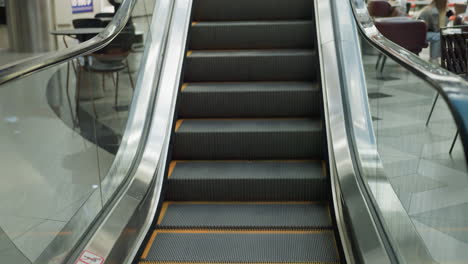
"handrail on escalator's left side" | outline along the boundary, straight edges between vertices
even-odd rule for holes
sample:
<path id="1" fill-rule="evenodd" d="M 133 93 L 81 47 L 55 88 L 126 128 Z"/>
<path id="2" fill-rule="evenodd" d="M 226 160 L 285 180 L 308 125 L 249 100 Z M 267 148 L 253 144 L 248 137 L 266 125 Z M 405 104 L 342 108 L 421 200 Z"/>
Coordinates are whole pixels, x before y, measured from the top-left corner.
<path id="1" fill-rule="evenodd" d="M 49 52 L 43 55 L 37 56 L 11 64 L 9 64 L 0 68 L 0 85 L 8 82 L 34 73 L 38 71 L 58 64 L 76 57 L 88 54 L 100 49 L 112 41 L 124 28 L 131 17 L 132 12 L 137 0 L 125 0 L 122 4 L 111 21 L 103 31 L 89 40 L 82 43 L 76 46 L 57 51 Z"/>

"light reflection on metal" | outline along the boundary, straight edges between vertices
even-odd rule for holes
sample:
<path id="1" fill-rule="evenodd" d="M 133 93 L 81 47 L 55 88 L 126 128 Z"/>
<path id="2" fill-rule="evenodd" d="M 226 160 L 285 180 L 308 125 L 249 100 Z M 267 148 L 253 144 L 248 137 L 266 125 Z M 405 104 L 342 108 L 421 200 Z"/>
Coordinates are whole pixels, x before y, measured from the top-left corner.
<path id="1" fill-rule="evenodd" d="M 99 226 L 91 239 L 85 244 L 84 249 L 106 257 L 106 263 L 131 263 L 148 231 L 157 210 L 164 176 L 166 158 L 171 132 L 179 83 L 185 51 L 185 46 L 189 23 L 192 0 L 162 0 L 156 2 L 151 31 L 155 42 L 150 49 L 160 49 L 157 57 L 148 56 L 149 60 L 153 59 L 159 61 L 154 64 L 155 68 L 143 68 L 142 71 L 148 79 L 143 78 L 141 85 L 145 87 L 154 87 L 157 92 L 150 119 L 151 119 L 141 157 L 133 169 L 133 176 L 121 192 L 110 210 L 110 215 Z"/>
<path id="2" fill-rule="evenodd" d="M 373 194 L 374 204 L 377 208 L 377 217 L 385 228 L 383 230 L 399 262 L 416 263 L 435 263 L 413 225 L 411 220 L 400 202 L 383 170 L 383 166 L 379 156 L 373 130 L 372 119 L 370 113 L 365 79 L 355 77 L 364 75 L 363 69 L 357 69 L 350 65 L 362 65 L 349 52 L 353 45 L 358 47 L 357 40 L 353 43 L 348 43 L 342 46 L 342 59 L 347 68 L 343 77 L 345 85 L 345 94 L 348 105 L 349 128 L 352 132 L 353 149 L 366 187 Z M 424 61 L 418 57 L 388 40 L 379 33 L 367 11 L 367 4 L 362 0 L 354 0 L 350 2 L 354 5 L 354 17 L 357 22 L 349 21 L 348 23 L 357 24 L 357 26 L 372 45 L 376 47 L 386 55 L 391 57 L 411 72 L 427 81 L 440 92 L 445 94 L 455 106 L 457 96 L 453 96 L 452 92 L 467 95 L 468 84 L 455 75 Z M 464 121 L 459 118 L 460 123 L 463 127 Z M 353 80 L 362 82 L 356 85 Z M 337 0 L 342 3 L 348 0 Z M 460 112 L 456 107 L 451 109 Z M 346 83 L 354 83 L 347 87 Z"/>
<path id="3" fill-rule="evenodd" d="M 328 151 L 335 156 L 340 187 L 343 193 L 344 203 L 354 208 L 359 205 L 354 204 L 360 197 L 352 190 L 353 185 L 357 185 L 362 197 L 367 197 L 363 201 L 368 208 L 360 211 L 371 213 L 375 228 L 375 236 L 380 237 L 382 244 L 373 248 L 369 247 L 358 248 L 357 253 L 367 258 L 358 263 L 432 263 L 433 261 L 387 178 L 383 173 L 374 135 L 372 120 L 370 113 L 357 29 L 355 19 L 362 21 L 368 25 L 366 33 L 373 34 L 375 41 L 389 42 L 379 34 L 367 12 L 367 7 L 363 0 L 353 0 L 355 4 L 364 8 L 354 10 L 354 18 L 349 0 L 337 0 L 333 1 L 332 15 L 336 40 L 333 46 L 336 51 L 340 66 L 336 70 L 341 80 L 341 85 L 332 85 L 326 86 L 325 104 L 328 104 L 330 119 L 327 129 L 331 131 L 332 146 L 334 150 Z M 414 55 L 391 43 L 395 49 L 391 51 L 398 54 L 401 63 L 411 63 Z M 431 69 L 431 73 L 442 73 L 438 76 L 453 78 L 450 74 L 424 62 L 421 67 Z M 361 222 L 354 220 L 352 213 L 349 219 L 354 230 L 359 230 Z M 340 128 L 340 117 L 346 125 L 343 132 L 338 132 Z M 365 219 L 365 213 L 354 217 Z M 323 56 L 328 61 L 332 60 L 333 56 Z M 326 71 L 331 63 L 324 62 Z M 336 78 L 337 76 L 327 77 L 326 74 L 324 80 Z M 322 45 L 322 50 L 326 50 L 326 45 Z M 345 158 L 348 150 L 350 157 Z M 333 92 L 338 87 L 342 90 Z"/>

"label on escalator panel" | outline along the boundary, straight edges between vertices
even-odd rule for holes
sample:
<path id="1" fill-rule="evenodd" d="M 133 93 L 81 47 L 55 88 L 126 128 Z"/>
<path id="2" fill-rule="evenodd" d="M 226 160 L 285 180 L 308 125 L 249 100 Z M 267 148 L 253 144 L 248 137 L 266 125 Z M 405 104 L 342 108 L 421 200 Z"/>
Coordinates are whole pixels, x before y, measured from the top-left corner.
<path id="1" fill-rule="evenodd" d="M 99 256 L 94 253 L 87 251 L 83 251 L 79 258 L 75 263 L 76 264 L 100 264 L 104 263 L 104 258 Z"/>

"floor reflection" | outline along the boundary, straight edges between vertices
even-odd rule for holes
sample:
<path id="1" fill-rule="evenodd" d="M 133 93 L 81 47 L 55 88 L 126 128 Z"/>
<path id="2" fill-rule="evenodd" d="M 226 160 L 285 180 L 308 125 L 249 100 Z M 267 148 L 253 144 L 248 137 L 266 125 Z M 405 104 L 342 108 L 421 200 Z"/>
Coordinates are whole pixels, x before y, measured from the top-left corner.
<path id="1" fill-rule="evenodd" d="M 382 76 L 376 72 L 375 66 L 377 55 L 368 54 L 363 56 L 368 87 L 369 99 L 378 146 L 385 172 L 395 191 L 433 257 L 441 263 L 464 263 L 468 257 L 468 178 L 464 154 L 461 143 L 457 140 L 452 155 L 449 151 L 456 132 L 456 127 L 447 106 L 439 99 L 428 127 L 425 125 L 433 101 L 436 94 L 429 86 L 397 64 L 388 59 Z"/>

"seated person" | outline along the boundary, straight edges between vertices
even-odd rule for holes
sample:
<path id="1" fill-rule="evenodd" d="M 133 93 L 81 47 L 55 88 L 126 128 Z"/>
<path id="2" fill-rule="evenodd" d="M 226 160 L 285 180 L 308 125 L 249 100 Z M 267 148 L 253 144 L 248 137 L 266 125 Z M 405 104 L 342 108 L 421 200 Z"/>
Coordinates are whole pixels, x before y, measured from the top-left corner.
<path id="1" fill-rule="evenodd" d="M 445 27 L 447 22 L 447 0 L 433 0 L 432 3 L 422 9 L 417 18 L 417 19 L 424 20 L 427 25 L 428 32 L 427 33 L 427 41 L 430 45 L 430 61 L 437 64 L 441 54 L 440 31 L 440 27 Z"/>

